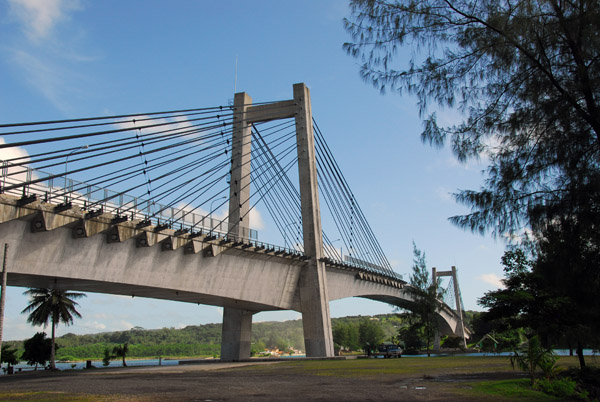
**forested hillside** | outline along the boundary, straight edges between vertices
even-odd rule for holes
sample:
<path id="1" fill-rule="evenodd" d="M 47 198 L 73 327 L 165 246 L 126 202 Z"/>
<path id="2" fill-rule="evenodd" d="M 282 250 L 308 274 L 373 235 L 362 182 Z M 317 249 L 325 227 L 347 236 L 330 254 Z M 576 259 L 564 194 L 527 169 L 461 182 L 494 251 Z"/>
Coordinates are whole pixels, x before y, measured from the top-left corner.
<path id="1" fill-rule="evenodd" d="M 58 360 L 72 360 L 101 359 L 106 348 L 112 350 L 115 345 L 129 343 L 129 351 L 128 356 L 133 358 L 165 356 L 174 357 L 216 357 L 220 354 L 221 331 L 221 324 L 206 324 L 197 326 L 190 326 L 180 329 L 171 328 L 153 329 L 146 329 L 139 327 L 135 327 L 127 331 L 119 331 L 85 335 L 67 334 L 57 338 L 56 342 L 59 347 L 56 353 Z M 291 348 L 304 351 L 304 345 L 301 319 L 281 322 L 262 322 L 254 323 L 252 327 L 252 349 L 255 354 L 267 348 L 277 348 L 281 350 L 287 350 Z M 393 314 L 368 317 L 360 316 L 337 318 L 332 319 L 332 325 L 348 324 L 357 325 L 361 319 L 367 319 L 375 321 L 382 327 L 386 338 L 390 338 L 397 334 L 402 320 Z M 23 341 L 4 342 L 18 349 L 19 357 L 23 350 Z"/>

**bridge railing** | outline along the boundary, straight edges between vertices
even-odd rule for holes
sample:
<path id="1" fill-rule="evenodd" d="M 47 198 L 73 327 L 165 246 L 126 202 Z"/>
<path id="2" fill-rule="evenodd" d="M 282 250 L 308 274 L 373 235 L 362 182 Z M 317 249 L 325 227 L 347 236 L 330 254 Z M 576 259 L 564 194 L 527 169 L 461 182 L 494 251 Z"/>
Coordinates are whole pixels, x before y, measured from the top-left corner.
<path id="1" fill-rule="evenodd" d="M 126 217 L 132 220 L 150 220 L 154 225 L 174 223 L 175 229 L 187 229 L 191 231 L 211 233 L 221 236 L 225 236 L 230 232 L 231 226 L 228 221 L 197 213 L 185 208 L 180 208 L 155 202 L 151 199 L 133 196 L 106 188 L 63 177 L 56 177 L 52 174 L 31 168 L 17 175 L 9 175 L 11 168 L 8 163 L 2 160 L 1 179 L 1 191 L 17 197 L 35 195 L 46 202 L 61 204 L 70 203 L 85 210 L 96 210 L 100 209 L 104 212 Z M 241 237 L 255 241 L 258 240 L 258 230 L 241 227 Z M 30 183 L 34 181 L 38 181 L 20 188 L 6 191 L 3 189 L 15 184 Z"/>

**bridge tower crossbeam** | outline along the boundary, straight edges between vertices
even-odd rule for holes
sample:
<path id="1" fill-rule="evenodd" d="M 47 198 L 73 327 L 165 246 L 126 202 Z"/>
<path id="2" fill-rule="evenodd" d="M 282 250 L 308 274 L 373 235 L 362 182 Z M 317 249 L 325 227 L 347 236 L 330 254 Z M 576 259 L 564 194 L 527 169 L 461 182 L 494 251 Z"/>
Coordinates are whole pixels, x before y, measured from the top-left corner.
<path id="1" fill-rule="evenodd" d="M 306 85 L 300 83 L 293 86 L 294 99 L 274 103 L 252 106 L 252 98 L 246 93 L 235 93 L 234 102 L 230 196 L 229 214 L 231 225 L 230 234 L 239 236 L 239 226 L 249 226 L 249 184 L 244 180 L 249 180 L 251 141 L 251 128 L 254 123 L 290 118 L 295 120 L 303 231 L 304 251 L 308 259 L 299 279 L 298 288 L 303 324 L 306 353 L 308 357 L 325 356 L 333 356 L 334 352 L 327 288 L 325 262 L 322 261 L 324 255 L 320 211 L 310 93 Z M 250 340 L 253 312 L 225 308 L 224 313 L 222 350 L 221 355 L 223 360 L 236 360 L 245 359 L 250 356 Z"/>
<path id="2" fill-rule="evenodd" d="M 457 270 L 455 266 L 452 266 L 450 271 L 437 271 L 437 268 L 433 267 L 432 270 L 432 283 L 437 283 L 438 277 L 450 276 L 453 283 L 455 300 L 455 313 L 457 314 L 458 320 L 456 331 L 457 336 L 461 337 L 461 341 L 465 349 L 467 348 L 465 327 L 464 323 L 463 310 L 459 285 L 457 275 Z M 440 339 L 439 334 L 436 330 L 436 334 L 434 344 L 434 350 L 440 350 Z"/>

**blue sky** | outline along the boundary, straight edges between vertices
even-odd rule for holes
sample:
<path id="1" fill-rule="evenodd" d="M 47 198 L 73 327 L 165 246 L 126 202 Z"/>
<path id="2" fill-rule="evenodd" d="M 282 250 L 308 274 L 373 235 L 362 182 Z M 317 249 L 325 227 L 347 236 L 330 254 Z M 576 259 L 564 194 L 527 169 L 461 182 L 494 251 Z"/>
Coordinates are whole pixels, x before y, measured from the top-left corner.
<path id="1" fill-rule="evenodd" d="M 341 45 L 350 39 L 341 21 L 349 14 L 345 0 L 295 1 L 177 1 L 5 0 L 0 3 L 0 122 L 20 122 L 225 105 L 233 98 L 234 88 L 249 93 L 255 102 L 291 99 L 293 83 L 305 82 L 311 90 L 313 114 L 394 269 L 407 278 L 412 266 L 412 240 L 426 253 L 428 265 L 443 270 L 457 265 L 463 300 L 467 309 L 477 309 L 476 300 L 487 291 L 498 287 L 502 272 L 499 260 L 505 248 L 504 241 L 463 231 L 449 224 L 447 217 L 468 212 L 466 208 L 455 203 L 450 194 L 460 189 L 476 189 L 482 184 L 485 161 L 460 165 L 448 149 L 437 150 L 420 143 L 422 125 L 414 97 L 395 94 L 382 95 L 359 78 L 358 61 L 346 55 Z M 91 294 L 79 304 L 83 318 L 70 327 L 59 327 L 59 335 L 67 332 L 84 333 L 129 329 L 135 325 L 147 328 L 176 327 L 221 321 L 221 308 L 155 300 Z M 27 304 L 22 288 L 9 288 L 7 294 L 4 339 L 24 339 L 37 331 L 25 322 L 26 316 L 19 313 Z M 358 299 L 349 299 L 330 303 L 332 317 L 393 312 L 389 305 Z M 254 321 L 294 319 L 300 316 L 294 312 L 256 314 Z M 459 118 L 454 110 L 440 110 L 437 116 L 449 123 Z M 266 219 L 260 236 L 268 236 L 274 229 Z M 408 54 L 400 52 L 396 63 L 407 62 Z"/>

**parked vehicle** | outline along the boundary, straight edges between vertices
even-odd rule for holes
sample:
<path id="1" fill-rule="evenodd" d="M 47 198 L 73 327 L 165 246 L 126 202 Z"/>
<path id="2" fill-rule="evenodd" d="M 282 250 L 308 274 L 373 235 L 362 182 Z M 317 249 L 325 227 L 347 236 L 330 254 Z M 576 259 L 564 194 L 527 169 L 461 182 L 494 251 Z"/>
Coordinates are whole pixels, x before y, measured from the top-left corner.
<path id="1" fill-rule="evenodd" d="M 401 347 L 397 345 L 391 344 L 382 344 L 378 346 L 377 351 L 377 355 L 381 355 L 385 358 L 389 358 L 394 357 L 400 358 L 402 354 L 403 351 Z"/>

